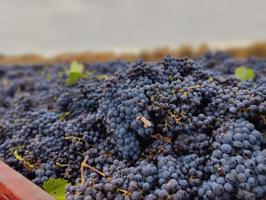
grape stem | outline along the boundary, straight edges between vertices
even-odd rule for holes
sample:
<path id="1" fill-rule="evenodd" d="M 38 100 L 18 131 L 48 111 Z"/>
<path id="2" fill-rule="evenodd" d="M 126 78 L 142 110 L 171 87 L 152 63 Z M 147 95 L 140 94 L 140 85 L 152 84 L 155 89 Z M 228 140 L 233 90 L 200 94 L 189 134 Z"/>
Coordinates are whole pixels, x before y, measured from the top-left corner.
<path id="1" fill-rule="evenodd" d="M 68 136 L 63 138 L 66 140 L 72 140 L 76 139 L 78 144 L 79 143 L 80 143 L 81 140 L 83 140 L 83 138 L 74 136 Z"/>
<path id="2" fill-rule="evenodd" d="M 81 173 L 81 184 L 84 184 L 85 183 L 84 176 L 84 170 L 85 168 L 89 168 L 90 170 L 99 174 L 104 177 L 105 177 L 105 174 L 104 173 L 89 165 L 87 163 L 89 157 L 87 156 L 86 155 L 83 161 L 82 161 L 80 169 Z"/>
<path id="3" fill-rule="evenodd" d="M 141 115 L 139 116 L 135 119 L 142 121 L 143 125 L 144 123 L 144 128 L 147 128 L 152 126 L 152 125 L 151 121 L 150 121 L 143 116 Z"/>
<path id="4" fill-rule="evenodd" d="M 158 134 L 151 135 L 150 137 L 156 139 L 158 139 L 166 143 L 171 144 L 172 142 L 171 143 L 171 138 L 166 136 L 164 136 L 158 133 Z"/>
<path id="5" fill-rule="evenodd" d="M 129 191 L 119 188 L 118 187 L 117 191 L 122 193 L 123 196 L 126 197 L 130 196 L 131 194 Z"/>

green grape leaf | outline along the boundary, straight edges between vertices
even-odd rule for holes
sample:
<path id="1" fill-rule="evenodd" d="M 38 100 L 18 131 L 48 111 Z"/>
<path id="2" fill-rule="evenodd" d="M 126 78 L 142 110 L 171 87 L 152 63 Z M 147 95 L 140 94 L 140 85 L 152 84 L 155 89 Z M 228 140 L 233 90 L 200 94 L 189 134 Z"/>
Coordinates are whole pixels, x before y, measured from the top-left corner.
<path id="1" fill-rule="evenodd" d="M 84 69 L 84 65 L 80 63 L 74 61 L 74 62 L 71 63 L 70 69 L 70 73 L 78 73 L 82 74 Z"/>
<path id="2" fill-rule="evenodd" d="M 255 76 L 254 70 L 250 68 L 248 68 L 244 66 L 239 66 L 241 67 L 236 68 L 235 73 L 236 78 L 237 78 L 242 81 L 251 80 L 253 80 Z"/>
<path id="3" fill-rule="evenodd" d="M 83 70 L 84 72 L 84 65 L 80 63 L 76 62 L 72 62 L 70 68 L 70 70 L 68 72 L 68 77 L 66 81 L 66 85 L 70 86 L 74 84 L 80 79 L 84 77 Z"/>
<path id="4" fill-rule="evenodd" d="M 60 115 L 60 120 L 63 121 L 70 115 L 70 112 L 65 112 Z"/>
<path id="5" fill-rule="evenodd" d="M 65 186 L 69 184 L 67 180 L 58 178 L 58 179 L 49 178 L 48 180 L 43 183 L 43 189 L 47 192 L 53 197 L 56 199 L 54 200 L 64 200 L 66 199 L 66 195 Z"/>
<path id="6" fill-rule="evenodd" d="M 111 76 L 109 75 L 104 74 L 100 74 L 95 77 L 100 80 L 105 80 L 111 78 Z"/>
<path id="7" fill-rule="evenodd" d="M 46 77 L 46 78 L 49 82 L 50 80 L 51 82 L 52 76 L 49 72 Z"/>
<path id="8" fill-rule="evenodd" d="M 213 82 L 214 78 L 211 76 L 209 76 L 208 80 L 209 82 Z"/>

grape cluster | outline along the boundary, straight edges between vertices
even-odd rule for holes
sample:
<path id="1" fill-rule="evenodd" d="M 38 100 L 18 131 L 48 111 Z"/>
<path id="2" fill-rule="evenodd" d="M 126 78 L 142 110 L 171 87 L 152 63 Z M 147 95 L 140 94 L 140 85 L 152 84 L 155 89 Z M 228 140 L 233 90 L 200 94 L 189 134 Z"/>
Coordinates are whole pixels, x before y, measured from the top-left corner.
<path id="1" fill-rule="evenodd" d="M 266 197 L 266 145 L 264 136 L 266 128 L 266 97 L 265 60 L 250 58 L 243 60 L 236 60 L 221 51 L 215 54 L 209 53 L 202 57 L 194 59 L 182 58 L 178 59 L 168 56 L 158 63 L 145 62 L 140 60 L 130 63 L 120 61 L 95 64 L 85 64 L 85 77 L 69 87 L 65 83 L 68 75 L 64 65 L 4 66 L 0 69 L 0 159 L 4 161 L 39 186 L 51 178 L 62 178 L 71 182 L 66 188 L 66 200 L 132 200 L 229 199 L 262 199 Z M 234 70 L 241 64 L 254 69 L 256 76 L 254 80 L 241 82 L 234 77 Z"/>

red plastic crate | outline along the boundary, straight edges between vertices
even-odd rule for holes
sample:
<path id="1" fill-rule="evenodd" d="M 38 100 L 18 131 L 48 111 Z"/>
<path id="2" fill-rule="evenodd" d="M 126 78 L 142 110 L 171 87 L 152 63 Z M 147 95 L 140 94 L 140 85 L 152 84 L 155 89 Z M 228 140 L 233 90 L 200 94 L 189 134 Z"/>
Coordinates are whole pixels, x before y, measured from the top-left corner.
<path id="1" fill-rule="evenodd" d="M 4 162 L 0 161 L 0 200 L 55 200 L 51 196 L 19 173 L 11 168 L 7 165 Z"/>

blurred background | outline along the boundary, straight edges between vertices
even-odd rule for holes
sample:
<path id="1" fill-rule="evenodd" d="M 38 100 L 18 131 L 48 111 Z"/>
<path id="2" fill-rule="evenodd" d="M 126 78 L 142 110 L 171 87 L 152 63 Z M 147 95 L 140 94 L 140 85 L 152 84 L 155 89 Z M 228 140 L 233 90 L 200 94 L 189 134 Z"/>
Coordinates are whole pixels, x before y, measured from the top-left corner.
<path id="1" fill-rule="evenodd" d="M 74 53 L 95 52 L 106 52 L 114 54 L 136 54 L 145 51 L 152 51 L 156 48 L 164 49 L 188 48 L 203 48 L 222 49 L 238 47 L 243 48 L 255 43 L 265 45 L 266 37 L 266 0 L 260 0 L 203 0 L 199 1 L 191 0 L 87 0 L 0 0 L 0 51 L 1 57 L 16 55 L 30 55 L 36 59 L 42 59 L 60 54 L 69 55 Z M 265 48 L 259 52 L 266 54 Z"/>

